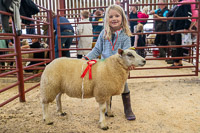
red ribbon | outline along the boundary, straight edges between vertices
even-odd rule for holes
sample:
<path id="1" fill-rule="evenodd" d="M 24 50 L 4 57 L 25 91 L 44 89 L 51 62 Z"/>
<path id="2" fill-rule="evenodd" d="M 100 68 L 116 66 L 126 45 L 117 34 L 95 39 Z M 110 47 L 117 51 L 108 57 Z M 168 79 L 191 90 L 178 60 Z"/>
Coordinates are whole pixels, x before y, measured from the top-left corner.
<path id="1" fill-rule="evenodd" d="M 91 71 L 92 65 L 96 63 L 98 61 L 94 60 L 91 60 L 87 62 L 88 66 L 87 67 L 81 76 L 81 78 L 84 78 L 88 70 L 89 70 L 89 80 L 93 79 L 92 78 L 92 72 Z"/>

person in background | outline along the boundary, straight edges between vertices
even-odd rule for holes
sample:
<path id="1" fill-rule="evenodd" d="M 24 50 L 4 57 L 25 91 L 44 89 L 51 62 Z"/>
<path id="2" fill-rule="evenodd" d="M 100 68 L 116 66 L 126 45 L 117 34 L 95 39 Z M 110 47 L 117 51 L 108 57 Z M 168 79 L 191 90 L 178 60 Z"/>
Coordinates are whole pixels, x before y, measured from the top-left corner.
<path id="1" fill-rule="evenodd" d="M 92 24 L 90 23 L 86 23 L 88 24 L 78 24 L 77 29 L 77 35 L 92 35 Z M 92 48 L 92 43 L 93 37 L 80 37 L 80 38 L 78 42 L 78 48 Z M 81 13 L 81 22 L 89 22 L 89 11 L 85 10 L 84 9 Z M 88 54 L 89 50 L 78 50 L 77 53 L 77 58 L 79 58 L 79 59 L 83 57 L 81 56 Z"/>
<path id="2" fill-rule="evenodd" d="M 36 34 L 35 30 L 35 26 L 27 25 L 26 28 L 26 34 Z M 31 22 L 29 23 L 34 25 L 34 21 L 29 21 Z"/>
<path id="3" fill-rule="evenodd" d="M 146 45 L 146 41 L 144 40 L 146 40 L 146 36 L 143 34 L 144 35 L 139 34 L 141 35 L 135 35 L 135 38 L 134 47 L 144 47 Z M 136 52 L 141 56 L 144 58 L 146 57 L 145 50 L 143 49 L 137 49 Z M 136 28 L 137 29 L 137 33 L 143 33 L 143 25 L 140 23 L 139 23 Z"/>
<path id="4" fill-rule="evenodd" d="M 156 20 L 154 25 L 155 26 L 155 30 L 156 32 L 160 32 L 167 31 L 167 20 L 162 20 L 163 19 L 161 18 L 166 18 L 167 15 L 169 10 L 168 9 L 166 4 L 167 0 L 159 0 L 159 4 L 165 4 L 163 5 L 159 5 L 159 9 L 151 11 L 150 14 L 154 15 L 154 18 L 158 18 L 162 19 L 160 20 Z M 166 46 L 168 45 L 167 38 L 167 34 L 157 34 L 155 40 L 155 45 L 160 46 L 164 46 L 162 45 Z M 166 57 L 166 48 L 159 48 L 159 53 L 160 53 L 159 57 Z"/>
<path id="5" fill-rule="evenodd" d="M 0 48 L 8 48 L 7 43 L 6 45 L 6 40 L 1 40 L 0 38 Z M 0 68 L 1 68 L 4 69 L 5 67 L 5 61 L 1 60 L 0 63 Z M 6 54 L 6 52 L 1 52 L 0 50 L 0 55 Z M 2 33 L 3 32 L 1 28 L 3 27 L 0 27 L 0 33 Z M 0 69 L 0 73 L 3 71 L 5 71 Z"/>
<path id="6" fill-rule="evenodd" d="M 94 21 L 95 19 L 95 14 L 96 10 L 95 8 L 91 14 L 90 13 L 89 21 Z"/>
<path id="7" fill-rule="evenodd" d="M 93 27 L 93 34 L 95 35 L 99 35 L 100 31 L 101 32 L 103 28 L 103 23 L 98 23 L 94 26 Z M 98 9 L 95 13 L 96 19 L 95 17 L 95 21 L 102 22 L 103 22 L 103 16 L 102 18 L 103 15 L 101 11 L 99 10 Z M 94 41 L 95 43 L 98 37 L 94 36 L 96 37 L 93 37 Z"/>
<path id="8" fill-rule="evenodd" d="M 104 30 L 102 30 L 99 36 L 95 46 L 90 53 L 83 57 L 83 59 L 87 60 L 91 60 L 97 58 L 101 53 L 102 57 L 100 58 L 105 59 L 117 53 L 119 48 L 124 49 L 124 50 L 129 48 L 131 45 L 130 36 L 132 35 L 130 30 L 129 27 L 128 23 L 124 10 L 118 5 L 112 5 L 108 7 L 106 11 L 104 25 Z M 124 111 L 126 119 L 129 120 L 135 120 L 136 118 L 133 112 L 132 112 L 130 95 L 130 91 L 128 88 L 128 84 L 126 83 L 124 88 L 124 92 L 122 94 L 122 98 L 124 107 Z M 135 68 L 133 67 L 128 68 L 131 70 Z"/>
<path id="9" fill-rule="evenodd" d="M 25 45 L 21 46 L 22 50 L 24 48 L 42 48 L 38 38 L 33 38 L 32 40 L 32 44 L 28 45 Z M 40 52 L 38 53 L 33 53 L 33 58 L 37 58 L 36 59 L 40 58 L 41 59 L 42 58 L 43 60 L 44 56 L 44 52 Z M 33 65 L 42 62 L 40 61 L 30 61 L 30 62 L 27 66 Z M 32 72 L 35 70 L 27 69 L 29 70 L 25 70 L 25 72 Z M 41 65 L 39 66 L 43 66 L 45 65 Z"/>
<path id="10" fill-rule="evenodd" d="M 198 9 L 196 9 L 196 4 L 190 4 L 191 7 L 192 17 L 198 17 Z M 189 30 L 192 30 L 192 28 L 197 29 L 198 25 L 196 24 L 198 24 L 196 20 L 197 19 L 192 19 L 192 22 L 190 26 Z M 190 2 L 196 2 L 196 0 L 182 0 L 184 1 L 180 1 L 180 6 L 181 4 L 181 3 Z"/>
<path id="11" fill-rule="evenodd" d="M 121 0 L 115 0 L 115 4 L 121 6 Z"/>
<path id="12" fill-rule="evenodd" d="M 136 19 L 138 18 L 137 14 L 138 16 L 138 10 L 137 12 L 138 8 L 137 6 L 132 6 L 131 9 L 131 11 L 129 15 L 130 19 Z M 137 21 L 130 21 L 130 29 L 133 34 L 134 32 L 134 26 L 138 25 L 137 24 Z M 131 38 L 131 46 L 135 45 L 134 44 L 135 37 L 133 35 Z M 137 2 L 133 4 L 138 4 L 138 2 Z"/>
<path id="13" fill-rule="evenodd" d="M 62 48 L 70 48 L 70 46 L 72 43 L 73 37 L 71 37 L 61 38 L 61 44 L 58 44 L 58 39 L 57 24 L 57 17 L 54 12 L 53 19 L 53 24 L 55 31 L 55 58 L 58 58 L 59 57 L 58 52 L 58 47 L 59 49 L 58 45 L 61 45 Z M 61 36 L 73 36 L 74 34 L 74 30 L 71 24 L 65 24 L 63 25 L 64 24 L 60 25 L 60 31 Z M 65 17 L 61 17 L 60 15 L 59 19 L 60 23 L 70 23 L 68 19 Z M 70 57 L 70 51 L 68 50 L 63 52 L 64 56 L 69 57 Z"/>
<path id="14" fill-rule="evenodd" d="M 145 18 L 149 18 L 148 11 L 148 7 L 145 6 L 145 8 L 144 6 L 142 12 L 138 12 L 138 18 L 142 18 L 140 19 Z M 147 20 L 139 20 L 138 23 L 140 23 L 144 25 L 147 23 Z"/>
<path id="15" fill-rule="evenodd" d="M 94 22 L 99 21 L 103 21 L 104 13 L 104 9 L 100 8 L 99 8 L 94 12 L 94 16 L 92 20 Z M 93 23 L 92 25 L 93 27 L 93 31 L 97 26 L 98 28 L 99 23 Z M 103 25 L 103 24 L 102 23 L 102 25 Z"/>
<path id="16" fill-rule="evenodd" d="M 174 1 L 179 3 L 180 3 L 180 4 L 176 6 L 174 6 L 174 10 L 170 11 L 170 15 L 174 17 L 189 17 L 187 18 L 191 17 L 192 12 L 191 11 L 191 6 L 188 4 L 181 4 L 180 2 L 183 0 L 176 1 L 176 0 Z M 170 31 L 184 31 L 189 29 L 191 24 L 191 21 L 188 19 L 179 19 L 175 20 L 169 20 L 169 26 L 168 26 Z M 172 53 L 172 57 L 182 57 L 183 55 L 183 48 L 175 48 L 175 49 Z M 173 34 L 173 33 L 170 35 L 174 36 L 175 45 L 182 45 L 182 38 L 180 33 L 178 34 Z M 175 59 L 174 58 L 173 63 L 171 66 L 172 69 L 177 66 L 183 66 L 182 61 L 182 59 Z"/>

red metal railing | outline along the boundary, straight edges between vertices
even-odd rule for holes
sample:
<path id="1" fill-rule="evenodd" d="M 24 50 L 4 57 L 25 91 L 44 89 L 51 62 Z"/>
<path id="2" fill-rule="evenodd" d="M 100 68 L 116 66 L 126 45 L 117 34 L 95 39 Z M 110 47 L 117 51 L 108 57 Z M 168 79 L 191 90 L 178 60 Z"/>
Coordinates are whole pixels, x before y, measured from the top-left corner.
<path id="1" fill-rule="evenodd" d="M 15 27 L 16 26 L 12 25 L 13 31 L 13 33 L 0 33 L 0 39 L 13 39 L 14 41 L 14 49 L 7 48 L 3 49 L 0 49 L 0 52 L 6 52 L 10 51 L 14 53 L 8 54 L 0 55 L 0 62 L 16 62 L 16 67 L 5 68 L 0 68 L 1 74 L 0 72 L 0 77 L 13 77 L 17 76 L 18 81 L 4 88 L 0 89 L 0 93 L 4 92 L 14 87 L 18 86 L 18 94 L 0 104 L 0 108 L 1 107 L 19 97 L 20 102 L 25 102 L 25 93 L 39 86 L 39 83 L 29 88 L 24 89 L 24 82 L 39 76 L 42 74 L 41 72 L 36 74 L 26 74 L 22 72 L 25 70 L 29 70 L 27 69 L 36 70 L 40 70 L 45 68 L 40 66 L 41 65 L 48 63 L 52 60 L 54 59 L 54 43 L 52 35 L 53 35 L 53 31 L 52 18 L 51 11 L 44 8 L 41 8 L 41 12 L 46 12 L 46 18 L 51 21 L 47 22 L 43 22 L 42 19 L 37 19 L 29 18 L 22 16 L 20 17 L 27 20 L 30 20 L 36 22 L 36 24 L 32 24 L 31 26 L 36 27 L 38 32 L 37 31 L 37 35 L 30 35 L 22 34 L 21 36 L 17 36 L 16 34 Z M 20 40 L 23 39 L 30 39 L 33 38 L 48 38 L 49 40 L 49 48 L 45 49 L 21 49 Z M 34 59 L 36 58 L 30 59 L 22 58 L 22 54 L 38 53 L 40 52 L 49 52 L 49 58 L 43 59 Z M 49 26 L 48 31 L 49 35 L 41 35 L 40 31 L 40 27 L 45 24 Z M 22 65 L 23 60 L 24 61 L 40 61 L 42 62 L 36 64 L 24 67 Z M 12 14 L 6 12 L 0 11 L 0 14 L 3 14 L 11 16 Z M 2 70 L 5 71 L 5 70 L 8 72 L 2 72 Z M 15 59 L 13 58 L 11 57 L 15 57 Z M 44 16 L 40 17 L 43 18 L 43 17 Z"/>
<path id="2" fill-rule="evenodd" d="M 17 75 L 18 81 L 4 88 L 0 89 L 0 93 L 4 92 L 18 85 L 19 92 L 20 93 L 16 95 L 0 104 L 0 107 L 6 104 L 19 97 L 21 102 L 25 102 L 25 93 L 30 91 L 35 88 L 39 86 L 39 83 L 29 88 L 24 89 L 24 82 L 39 76 L 42 74 L 40 73 L 34 74 L 23 74 L 23 70 L 33 69 L 34 70 L 44 69 L 44 67 L 38 66 L 47 63 L 53 60 L 55 56 L 54 47 L 54 40 L 52 12 L 51 9 L 49 10 L 43 7 L 39 7 L 42 9 L 40 16 L 35 17 L 36 19 L 21 16 L 21 18 L 29 20 L 36 22 L 36 24 L 30 25 L 36 27 L 38 31 L 38 35 L 27 35 L 23 34 L 20 36 L 16 36 L 14 25 L 13 24 L 13 29 L 14 33 L 0 33 L 0 39 L 14 39 L 15 49 L 0 49 L 0 51 L 12 51 L 15 53 L 3 55 L 0 55 L 0 61 L 7 61 L 9 62 L 16 61 L 16 67 L 0 69 L 1 70 L 9 70 L 8 72 L 0 73 L 0 77 L 6 77 L 12 75 Z M 192 45 L 176 46 L 178 45 L 164 46 L 152 46 L 138 47 L 135 49 L 141 49 L 164 48 L 172 48 L 185 47 L 191 49 L 196 47 L 196 53 L 192 54 L 182 57 L 170 57 L 162 58 L 146 57 L 146 60 L 155 60 L 178 59 L 191 59 L 191 60 L 195 59 L 196 61 L 195 65 L 180 66 L 176 68 L 195 68 L 194 73 L 186 74 L 162 75 L 143 76 L 139 76 L 135 77 L 131 76 L 128 78 L 145 78 L 168 77 L 192 76 L 198 76 L 199 60 L 199 41 L 200 33 L 199 35 L 200 25 L 200 11 L 198 18 L 198 27 L 197 31 L 173 32 L 161 32 L 141 33 L 133 33 L 133 35 L 146 34 L 168 34 L 175 33 L 173 34 L 182 33 L 196 33 L 198 37 L 197 38 L 197 42 Z M 49 49 L 20 49 L 20 40 L 25 38 L 49 38 Z M 76 46 L 75 48 L 71 48 L 67 49 L 65 48 L 61 48 L 61 37 L 71 37 L 75 38 L 82 37 L 93 37 L 99 35 L 85 35 L 63 36 L 60 35 L 60 25 L 68 23 L 59 23 L 58 19 L 58 31 L 59 57 L 62 51 L 71 50 L 92 50 L 90 49 L 77 49 L 77 40 L 73 42 Z M 21 54 L 27 54 L 39 52 L 44 52 L 49 50 L 50 56 L 48 59 L 22 59 Z M 57 10 L 58 16 L 68 15 L 70 17 L 73 14 L 67 15 L 62 12 L 68 12 L 71 10 L 79 10 L 78 11 L 85 9 L 105 8 L 108 6 L 100 5 L 102 6 L 97 6 L 81 8 L 59 9 Z M 145 70 L 166 69 L 170 67 L 166 66 L 164 67 L 149 67 L 139 68 L 135 69 L 140 71 Z M 41 61 L 41 62 L 30 66 L 24 67 L 22 66 L 22 62 L 27 60 L 32 61 Z M 41 25 L 45 25 L 44 24 L 48 25 L 48 35 L 41 35 L 40 31 Z M 129 7 L 134 5 L 130 4 L 128 0 L 123 0 L 123 7 L 127 7 L 127 14 L 129 14 Z M 79 17 L 73 17 L 73 19 L 77 21 L 69 24 L 74 24 L 76 29 L 77 24 L 83 23 L 78 21 Z M 146 4 L 138 4 L 138 6 L 155 6 L 160 4 L 144 3 Z M 159 20 L 154 18 L 152 19 L 129 19 L 129 21 L 148 20 Z M 12 14 L 1 11 L 0 10 L 0 14 L 10 15 L 11 16 Z M 200 2 L 191 2 L 191 4 L 198 4 L 198 11 L 200 6 Z M 47 16 L 48 22 L 41 21 L 42 17 L 43 18 Z M 185 18 L 174 18 L 165 18 L 166 20 L 173 19 L 187 19 Z M 168 3 L 168 5 L 173 5 L 177 3 Z M 93 23 L 103 23 L 101 22 L 90 22 Z M 14 56 L 16 59 L 10 58 Z M 49 2 L 50 6 L 51 8 L 51 2 Z M 74 15 L 78 16 L 76 12 Z"/>

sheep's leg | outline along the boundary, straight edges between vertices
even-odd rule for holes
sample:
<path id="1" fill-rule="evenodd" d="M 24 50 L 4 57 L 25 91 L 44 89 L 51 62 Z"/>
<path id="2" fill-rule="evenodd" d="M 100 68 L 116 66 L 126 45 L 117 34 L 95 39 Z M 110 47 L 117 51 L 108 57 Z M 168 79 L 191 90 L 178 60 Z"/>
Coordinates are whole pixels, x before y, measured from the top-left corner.
<path id="1" fill-rule="evenodd" d="M 106 102 L 105 102 L 102 104 L 99 103 L 100 113 L 100 121 L 99 119 L 100 127 L 101 129 L 106 130 L 108 129 L 108 127 L 105 120 L 105 116 L 106 106 Z"/>
<path id="2" fill-rule="evenodd" d="M 114 117 L 114 116 L 111 110 L 111 99 L 110 97 L 108 101 L 106 101 L 106 115 L 109 117 Z"/>
<path id="3" fill-rule="evenodd" d="M 62 110 L 61 97 L 62 93 L 59 93 L 56 97 L 57 108 L 57 112 L 62 116 L 65 116 L 67 114 L 64 112 L 62 112 Z"/>
<path id="4" fill-rule="evenodd" d="M 43 117 L 43 119 L 47 125 L 51 125 L 54 123 L 50 120 L 48 108 L 49 103 L 42 103 Z"/>

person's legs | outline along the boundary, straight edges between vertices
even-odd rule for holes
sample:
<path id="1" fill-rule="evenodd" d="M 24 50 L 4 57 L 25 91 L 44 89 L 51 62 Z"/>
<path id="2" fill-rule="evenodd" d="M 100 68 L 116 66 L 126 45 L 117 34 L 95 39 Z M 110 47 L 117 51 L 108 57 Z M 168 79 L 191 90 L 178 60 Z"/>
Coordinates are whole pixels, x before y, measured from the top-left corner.
<path id="1" fill-rule="evenodd" d="M 61 41 L 62 44 L 65 43 L 65 47 L 63 48 L 70 48 L 71 43 L 72 45 L 73 38 L 69 37 L 71 38 L 67 37 L 69 38 L 62 38 Z M 75 34 L 71 32 L 64 32 L 60 34 L 64 35 L 68 35 L 71 36 Z M 65 50 L 65 55 L 66 57 L 70 57 L 70 52 L 68 49 L 66 52 Z"/>
<path id="2" fill-rule="evenodd" d="M 55 39 L 55 58 L 58 58 L 59 54 L 58 53 L 58 36 L 56 34 Z"/>
<path id="3" fill-rule="evenodd" d="M 155 40 L 155 44 L 156 46 L 160 46 L 160 45 L 161 41 L 160 43 L 161 37 L 161 35 L 159 34 L 157 34 Z M 157 57 L 163 57 L 163 52 L 161 48 L 159 48 L 159 56 Z"/>
<path id="4" fill-rule="evenodd" d="M 182 57 L 183 55 L 183 49 L 181 48 L 176 48 L 176 50 L 174 54 L 174 57 Z M 175 39 L 176 45 L 181 45 L 182 43 L 182 41 L 181 34 L 175 34 Z M 182 64 L 182 59 L 177 59 L 175 60 L 174 61 L 174 65 L 180 65 L 181 62 Z"/>
<path id="5" fill-rule="evenodd" d="M 167 40 L 166 42 L 167 39 L 165 34 L 160 34 L 159 37 L 159 46 L 166 46 L 167 44 Z M 160 53 L 160 57 L 166 57 L 166 48 L 159 48 Z"/>
<path id="6" fill-rule="evenodd" d="M 129 120 L 135 120 L 136 118 L 133 112 L 132 111 L 131 104 L 130 91 L 129 92 L 127 81 L 125 84 L 124 92 L 122 94 L 122 98 L 124 107 L 124 111 L 126 119 Z"/>

